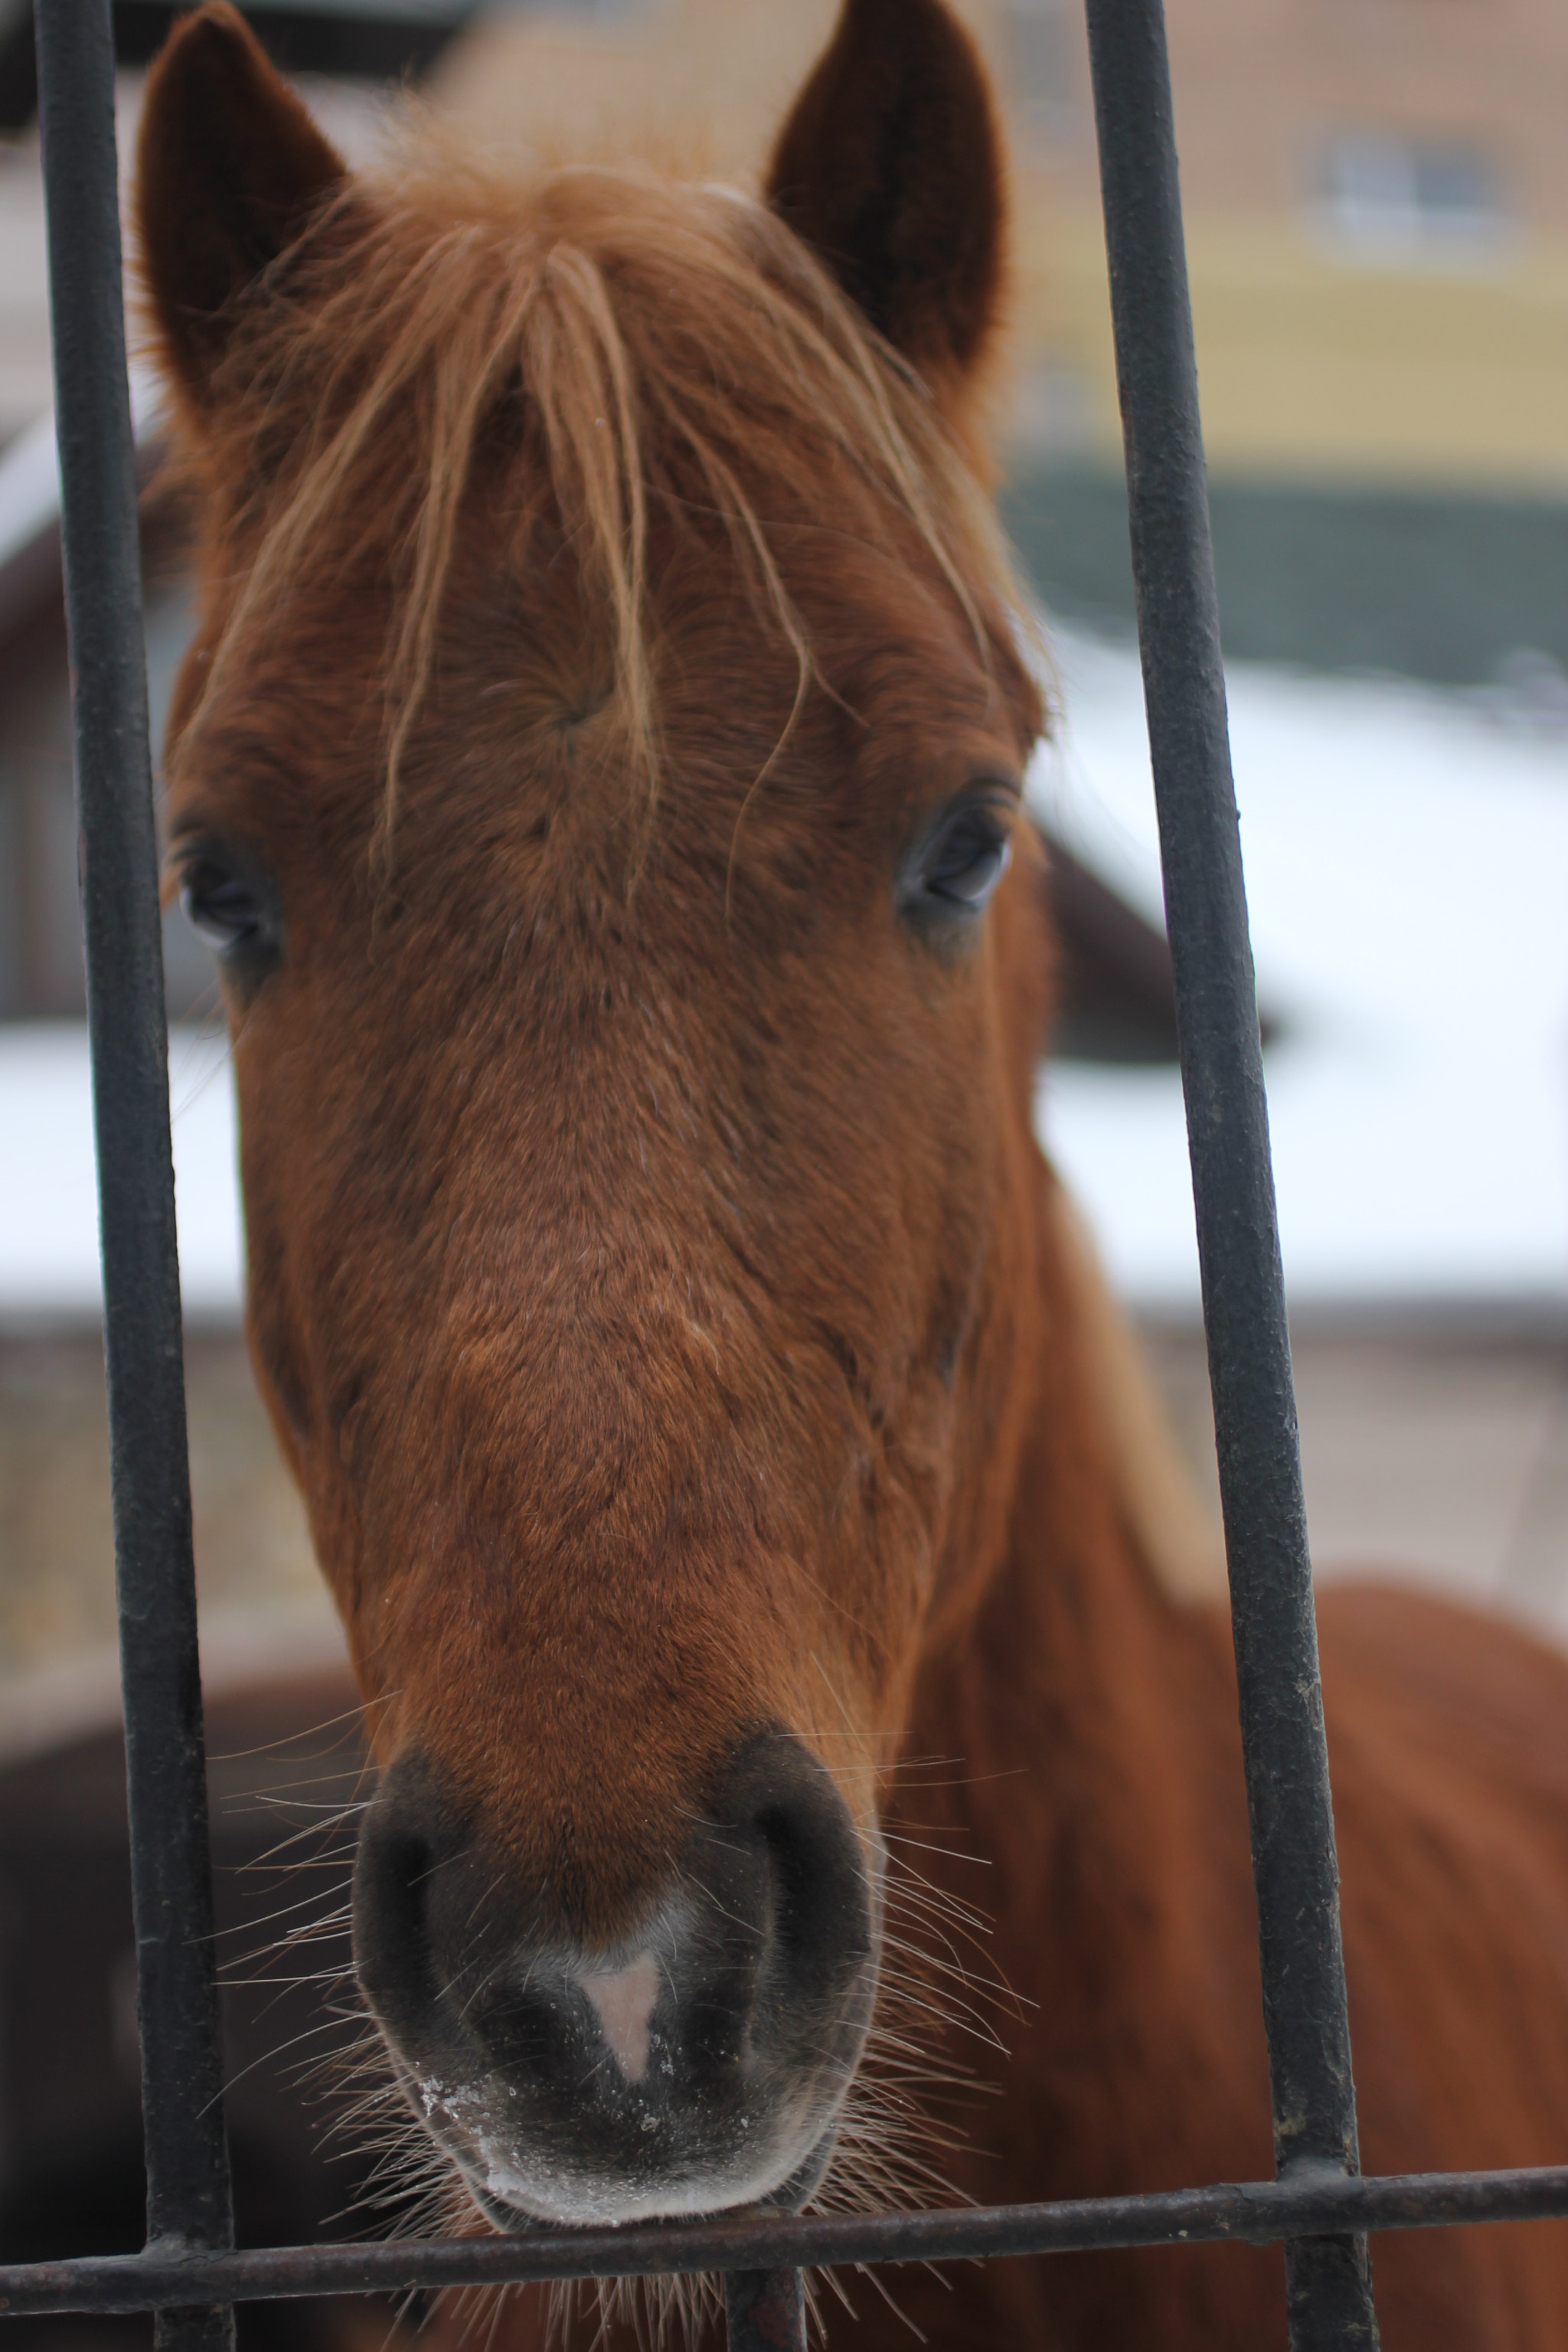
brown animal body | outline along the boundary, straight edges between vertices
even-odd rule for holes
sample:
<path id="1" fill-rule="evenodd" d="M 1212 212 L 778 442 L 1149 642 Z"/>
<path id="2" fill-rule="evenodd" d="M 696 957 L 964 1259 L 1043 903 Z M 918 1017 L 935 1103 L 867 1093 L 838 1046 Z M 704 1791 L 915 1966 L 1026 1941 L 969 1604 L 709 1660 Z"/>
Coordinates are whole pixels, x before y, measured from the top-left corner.
<path id="1" fill-rule="evenodd" d="M 605 166 L 510 184 L 440 161 L 355 181 L 222 7 L 180 28 L 149 87 L 139 184 L 144 270 L 204 524 L 199 626 L 171 725 L 172 865 L 195 918 L 222 947 L 241 1113 L 254 1359 L 349 1631 L 381 1770 L 355 1887 L 358 1969 L 411 2106 L 495 2225 L 882 2196 L 890 2172 L 916 2192 L 922 2115 L 953 2189 L 989 2202 L 1266 2176 L 1272 2162 L 1233 1683 L 1222 1612 L 1175 1595 L 1104 1373 L 1103 1313 L 1029 1120 L 1051 956 L 1017 796 L 1041 712 L 982 488 L 978 400 L 1003 284 L 1003 178 L 980 68 L 936 0 L 856 0 L 782 137 L 762 201 Z M 1327 1601 L 1322 1633 L 1365 2163 L 1380 2170 L 1563 2160 L 1568 2154 L 1568 1668 L 1512 1633 L 1435 1605 L 1367 1591 Z M 899 2277 L 891 2291 L 934 2344 L 1258 2348 L 1284 2343 L 1278 2254 L 1200 2248 Z M 1384 2240 L 1373 2264 L 1388 2352 L 1558 2346 L 1568 2324 L 1568 2232 L 1552 2226 Z M 910 2340 L 868 2284 L 833 2340 Z M 502 2341 L 532 2342 L 544 2315 L 528 2295 L 508 2305 Z M 950 1972 L 1010 1987 L 1000 2013 Z"/>

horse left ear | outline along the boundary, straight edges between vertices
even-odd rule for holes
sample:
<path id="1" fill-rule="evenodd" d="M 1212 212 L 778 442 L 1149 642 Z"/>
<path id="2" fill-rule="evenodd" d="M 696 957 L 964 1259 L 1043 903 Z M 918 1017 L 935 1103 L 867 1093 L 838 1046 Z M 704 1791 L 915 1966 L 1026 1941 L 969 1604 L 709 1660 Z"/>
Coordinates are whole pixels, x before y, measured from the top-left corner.
<path id="1" fill-rule="evenodd" d="M 765 187 L 769 204 L 816 254 L 876 329 L 940 390 L 958 385 L 983 358 L 996 322 L 1004 275 L 1005 176 L 989 84 L 973 41 L 940 0 L 847 0 L 834 37 L 797 100 L 775 148 Z"/>
<path id="2" fill-rule="evenodd" d="M 271 263 L 292 244 L 346 177 L 345 164 L 275 70 L 237 10 L 221 0 L 213 0 L 179 22 L 149 76 L 139 142 L 137 215 L 144 280 L 169 371 L 200 411 L 211 404 L 213 383 L 231 338 L 240 299 Z"/>

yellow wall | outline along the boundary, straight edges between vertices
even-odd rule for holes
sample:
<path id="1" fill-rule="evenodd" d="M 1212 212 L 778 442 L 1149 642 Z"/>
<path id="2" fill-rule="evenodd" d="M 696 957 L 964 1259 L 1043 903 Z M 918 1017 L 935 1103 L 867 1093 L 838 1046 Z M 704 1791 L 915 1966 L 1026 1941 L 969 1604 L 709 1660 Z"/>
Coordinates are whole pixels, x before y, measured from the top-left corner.
<path id="1" fill-rule="evenodd" d="M 1352 266 L 1320 249 L 1293 223 L 1188 216 L 1189 268 L 1206 446 L 1213 470 L 1279 478 L 1382 481 L 1568 495 L 1568 240 L 1536 240 L 1501 265 L 1475 275 Z M 1020 219 L 1018 350 L 1020 370 L 1053 365 L 1072 371 L 1086 386 L 1085 446 L 1093 455 L 1114 457 L 1119 436 L 1101 228 L 1097 211 L 1035 194 Z"/>

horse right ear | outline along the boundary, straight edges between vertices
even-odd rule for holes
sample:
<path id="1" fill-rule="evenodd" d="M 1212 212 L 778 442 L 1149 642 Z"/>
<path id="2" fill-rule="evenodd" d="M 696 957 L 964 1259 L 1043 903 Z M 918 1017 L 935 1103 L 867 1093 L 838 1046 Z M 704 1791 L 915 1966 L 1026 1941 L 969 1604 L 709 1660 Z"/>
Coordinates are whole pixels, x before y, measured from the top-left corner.
<path id="1" fill-rule="evenodd" d="M 1003 289 L 1005 194 L 1002 151 L 986 74 L 970 35 L 941 0 L 845 0 L 837 32 L 797 99 L 776 144 L 766 183 L 767 201 L 820 259 L 872 324 L 940 392 L 952 392 L 975 371 L 994 340 Z"/>
<path id="2" fill-rule="evenodd" d="M 136 214 L 143 278 L 169 373 L 199 411 L 211 404 L 213 380 L 230 341 L 239 299 L 275 259 L 299 238 L 319 209 L 346 179 L 346 165 L 273 68 L 237 13 L 223 0 L 212 0 L 176 27 L 149 76 L 138 147 Z"/>

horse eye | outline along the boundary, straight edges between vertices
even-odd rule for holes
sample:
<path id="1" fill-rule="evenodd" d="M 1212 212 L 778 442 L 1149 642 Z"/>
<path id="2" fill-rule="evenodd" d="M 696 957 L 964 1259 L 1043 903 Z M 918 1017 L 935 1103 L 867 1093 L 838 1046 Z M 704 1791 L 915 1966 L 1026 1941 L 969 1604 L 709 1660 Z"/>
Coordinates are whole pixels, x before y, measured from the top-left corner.
<path id="1" fill-rule="evenodd" d="M 269 891 L 258 878 L 237 867 L 220 854 L 200 850 L 187 857 L 181 871 L 180 896 L 183 909 L 193 929 L 226 963 L 247 967 L 258 977 L 261 970 L 275 961 L 279 942 L 277 919 Z"/>
<path id="2" fill-rule="evenodd" d="M 1007 867 L 1011 853 L 1010 831 L 1000 810 L 986 802 L 969 802 L 953 811 L 922 846 L 904 897 L 908 911 L 944 918 L 982 912 Z"/>
<path id="3" fill-rule="evenodd" d="M 261 924 L 261 912 L 256 894 L 248 885 L 212 859 L 197 858 L 186 866 L 182 876 L 180 897 L 185 916 L 197 934 L 216 951 L 223 952 L 255 936 Z"/>

